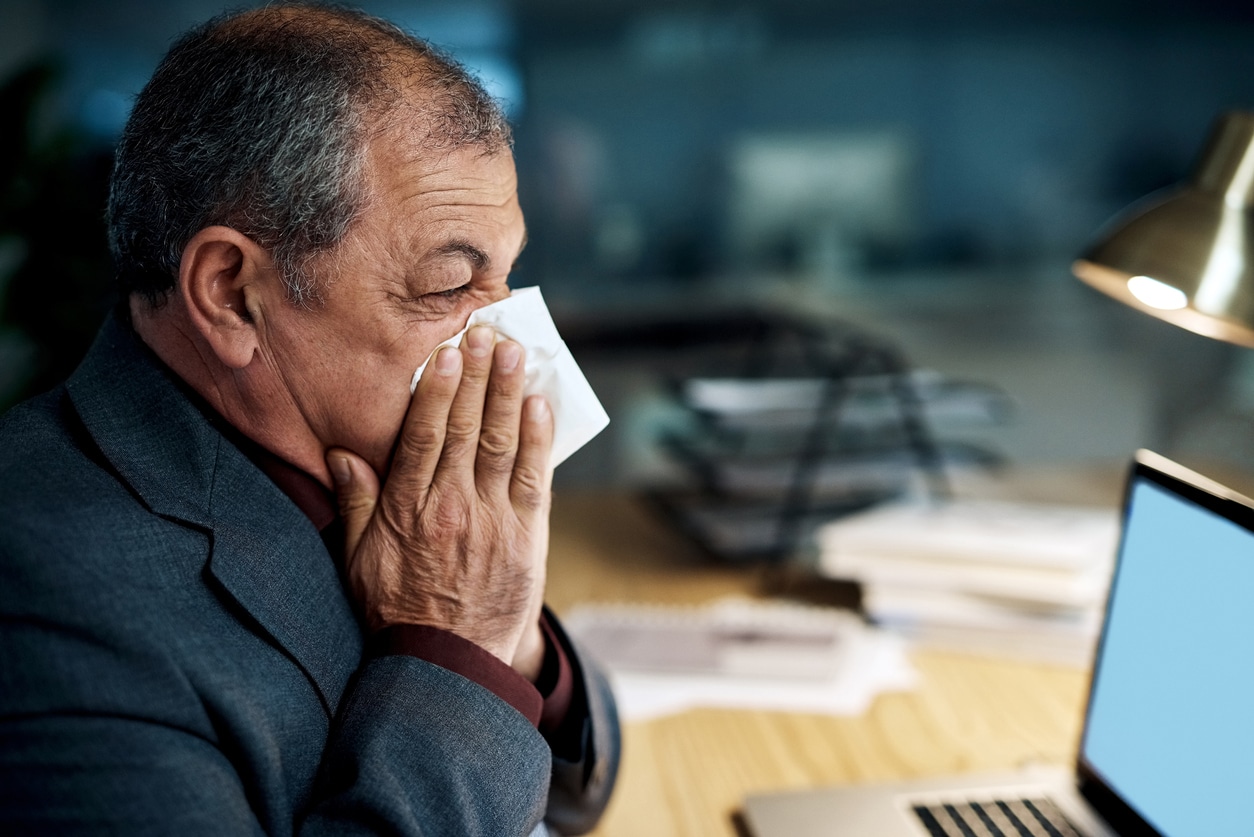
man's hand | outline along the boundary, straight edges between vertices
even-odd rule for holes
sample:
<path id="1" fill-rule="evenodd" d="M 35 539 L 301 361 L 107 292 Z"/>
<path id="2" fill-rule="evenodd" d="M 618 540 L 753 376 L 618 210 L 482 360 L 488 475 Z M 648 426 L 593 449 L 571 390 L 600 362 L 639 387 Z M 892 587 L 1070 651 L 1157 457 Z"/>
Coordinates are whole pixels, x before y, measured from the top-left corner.
<path id="1" fill-rule="evenodd" d="M 486 326 L 469 330 L 458 348 L 442 348 L 423 372 L 405 420 L 386 484 L 381 491 L 377 476 L 362 458 L 338 448 L 327 452 L 327 463 L 336 480 L 340 509 L 346 529 L 346 573 L 350 589 L 373 632 L 400 623 L 443 628 L 479 645 L 534 681 L 539 674 L 544 648 L 539 622 L 545 582 L 552 469 L 548 465 L 553 433 L 551 412 L 542 396 L 523 397 L 523 349 L 508 339 L 494 344 L 495 332 Z"/>

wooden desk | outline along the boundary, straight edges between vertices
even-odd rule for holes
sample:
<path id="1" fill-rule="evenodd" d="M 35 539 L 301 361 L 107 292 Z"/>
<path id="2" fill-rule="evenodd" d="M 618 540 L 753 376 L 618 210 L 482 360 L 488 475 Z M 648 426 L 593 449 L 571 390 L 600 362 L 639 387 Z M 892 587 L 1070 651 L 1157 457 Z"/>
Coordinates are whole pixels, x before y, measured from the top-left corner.
<path id="1" fill-rule="evenodd" d="M 616 794 L 596 834 L 605 837 L 735 836 L 734 814 L 748 792 L 1014 767 L 1029 759 L 1068 764 L 1074 754 L 1086 691 L 1087 674 L 1074 669 L 1018 664 L 933 652 L 918 652 L 913 657 L 922 679 L 917 691 L 881 696 L 864 716 L 847 718 L 754 711 L 703 710 L 625 726 L 624 760 Z M 595 601 L 699 602 L 731 594 L 757 594 L 764 582 L 762 571 L 711 566 L 681 537 L 665 528 L 643 505 L 623 496 L 558 495 L 554 506 L 548 600 L 559 613 L 577 603 Z M 1091 498 L 1107 503 L 1117 494 L 1117 479 L 1100 481 Z"/>

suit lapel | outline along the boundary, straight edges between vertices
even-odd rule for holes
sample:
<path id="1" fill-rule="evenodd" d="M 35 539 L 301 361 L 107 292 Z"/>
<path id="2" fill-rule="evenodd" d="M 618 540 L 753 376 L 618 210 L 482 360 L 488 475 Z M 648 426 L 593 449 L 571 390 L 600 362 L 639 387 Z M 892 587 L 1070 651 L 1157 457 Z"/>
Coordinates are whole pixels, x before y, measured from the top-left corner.
<path id="1" fill-rule="evenodd" d="M 224 442 L 212 489 L 211 512 L 215 524 L 210 572 L 245 610 L 296 660 L 317 686 L 328 712 L 333 714 L 362 653 L 362 636 L 332 560 L 311 522 L 281 491 L 235 448 Z"/>
<path id="2" fill-rule="evenodd" d="M 81 366 L 67 382 L 68 394 L 88 431 L 120 475 L 154 513 L 206 530 L 211 535 L 210 575 L 299 666 L 312 681 L 329 713 L 333 713 L 360 658 L 363 638 L 332 561 L 309 519 L 261 471 L 209 423 L 179 382 L 124 323 L 110 317 Z"/>

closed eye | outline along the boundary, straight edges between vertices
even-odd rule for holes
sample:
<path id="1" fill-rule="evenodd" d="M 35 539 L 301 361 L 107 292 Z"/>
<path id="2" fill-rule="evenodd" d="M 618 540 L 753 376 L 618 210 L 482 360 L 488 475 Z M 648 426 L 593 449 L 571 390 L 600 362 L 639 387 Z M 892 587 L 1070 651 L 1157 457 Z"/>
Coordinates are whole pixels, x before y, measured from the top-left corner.
<path id="1" fill-rule="evenodd" d="M 449 289 L 428 294 L 428 295 L 445 299 L 456 299 L 469 292 L 473 286 L 469 282 L 464 285 Z"/>

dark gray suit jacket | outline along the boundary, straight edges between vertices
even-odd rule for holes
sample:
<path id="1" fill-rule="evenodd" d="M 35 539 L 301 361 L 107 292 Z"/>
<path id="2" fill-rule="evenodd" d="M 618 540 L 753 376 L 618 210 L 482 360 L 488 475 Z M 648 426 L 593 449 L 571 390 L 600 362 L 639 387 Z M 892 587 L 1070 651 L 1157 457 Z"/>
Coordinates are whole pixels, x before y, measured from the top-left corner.
<path id="1" fill-rule="evenodd" d="M 605 680 L 572 649 L 578 710 L 587 709 L 583 756 L 576 764 L 554 759 L 546 742 L 523 716 L 488 690 L 435 665 L 405 656 L 363 658 L 363 636 L 332 560 L 313 526 L 295 505 L 205 418 L 179 383 L 120 320 L 110 318 L 83 364 L 64 386 L 8 412 L 0 421 L 0 833 L 237 834 L 321 834 L 526 835 L 544 817 L 563 832 L 592 827 L 613 786 L 619 751 L 617 719 Z"/>

